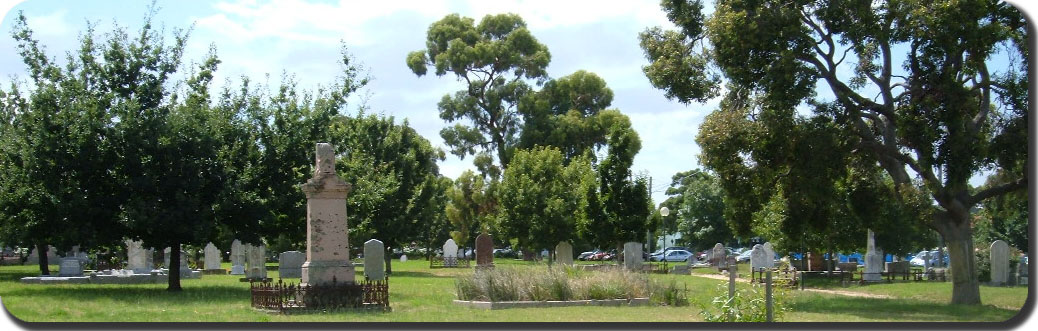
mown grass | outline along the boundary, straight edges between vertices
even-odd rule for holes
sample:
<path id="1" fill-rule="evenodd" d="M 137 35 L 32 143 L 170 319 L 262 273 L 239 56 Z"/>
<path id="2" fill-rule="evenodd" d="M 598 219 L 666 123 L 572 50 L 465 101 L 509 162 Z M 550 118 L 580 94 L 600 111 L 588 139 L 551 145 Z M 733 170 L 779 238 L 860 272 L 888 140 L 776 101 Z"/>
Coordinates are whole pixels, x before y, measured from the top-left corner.
<path id="1" fill-rule="evenodd" d="M 318 322 L 465 322 L 469 321 L 510 322 L 663 322 L 702 321 L 699 304 L 708 304 L 717 293 L 718 280 L 683 275 L 649 275 L 651 280 L 668 283 L 673 281 L 682 287 L 687 287 L 690 306 L 592 307 L 529 308 L 490 311 L 456 306 L 450 302 L 456 298 L 456 277 L 473 273 L 474 269 L 429 269 L 426 261 L 413 260 L 403 263 L 394 260 L 390 292 L 392 312 L 345 312 L 280 315 L 254 311 L 249 305 L 248 283 L 240 282 L 237 275 L 207 275 L 200 279 L 183 280 L 183 292 L 175 293 L 165 292 L 165 284 L 125 285 L 43 285 L 18 283 L 19 278 L 38 274 L 34 266 L 0 266 L 0 300 L 14 317 L 31 322 L 54 321 L 134 321 L 233 322 L 237 321 Z M 1027 288 L 981 288 L 985 305 L 972 307 L 947 305 L 951 292 L 950 283 L 905 283 L 841 289 L 891 295 L 899 299 L 856 298 L 827 294 L 791 291 L 787 304 L 792 310 L 786 314 L 785 321 L 1005 321 L 1017 313 L 1027 298 Z M 534 267 L 538 263 L 498 259 L 495 264 L 520 269 Z M 277 277 L 277 271 L 271 271 L 268 276 Z M 740 283 L 739 288 L 745 288 L 750 284 Z"/>

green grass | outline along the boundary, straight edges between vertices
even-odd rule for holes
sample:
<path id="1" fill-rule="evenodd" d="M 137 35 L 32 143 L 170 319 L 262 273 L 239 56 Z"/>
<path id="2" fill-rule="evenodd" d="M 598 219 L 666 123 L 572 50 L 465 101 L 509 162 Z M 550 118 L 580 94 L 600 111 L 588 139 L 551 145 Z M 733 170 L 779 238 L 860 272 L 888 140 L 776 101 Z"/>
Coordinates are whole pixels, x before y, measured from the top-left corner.
<path id="1" fill-rule="evenodd" d="M 426 260 L 413 260 L 403 263 L 394 260 L 390 288 L 391 312 L 345 312 L 286 315 L 269 314 L 253 310 L 249 305 L 248 283 L 239 282 L 237 275 L 206 275 L 201 279 L 182 280 L 183 292 L 171 293 L 165 291 L 165 284 L 129 285 L 54 285 L 20 284 L 18 278 L 37 275 L 36 266 L 0 266 L 0 299 L 13 316 L 29 322 L 57 321 L 269 321 L 288 322 L 321 321 L 454 322 L 475 321 L 538 322 L 583 321 L 598 322 L 701 321 L 700 304 L 709 304 L 721 281 L 684 275 L 649 275 L 653 280 L 669 282 L 673 280 L 688 288 L 691 306 L 591 307 L 529 308 L 490 311 L 456 306 L 450 302 L 455 298 L 455 277 L 472 273 L 474 269 L 429 269 Z M 787 302 L 792 311 L 786 314 L 785 321 L 1003 321 L 1016 314 L 1028 296 L 1026 288 L 981 288 L 984 305 L 971 307 L 947 305 L 951 290 L 950 283 L 905 283 L 873 285 L 840 289 L 896 296 L 896 300 L 856 298 L 816 293 L 792 291 Z M 496 264 L 521 268 L 538 265 L 532 262 L 497 259 Z M 269 277 L 277 277 L 277 271 L 269 271 Z M 739 283 L 741 289 L 749 284 Z"/>

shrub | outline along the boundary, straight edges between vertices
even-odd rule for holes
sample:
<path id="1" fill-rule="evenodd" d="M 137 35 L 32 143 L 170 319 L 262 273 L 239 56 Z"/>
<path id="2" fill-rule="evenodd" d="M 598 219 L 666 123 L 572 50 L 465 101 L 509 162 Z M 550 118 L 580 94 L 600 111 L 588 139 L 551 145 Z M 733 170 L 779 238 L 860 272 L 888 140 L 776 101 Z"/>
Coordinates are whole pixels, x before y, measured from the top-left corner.
<path id="1" fill-rule="evenodd" d="M 653 292 L 650 296 L 651 301 L 661 305 L 676 306 L 685 306 L 689 305 L 689 302 L 687 294 L 687 287 L 683 282 L 681 287 L 678 287 L 678 282 L 673 278 L 665 285 L 655 282 L 652 287 Z"/>
<path id="2" fill-rule="evenodd" d="M 712 322 L 766 322 L 766 301 L 764 288 L 755 286 L 747 290 L 736 290 L 732 299 L 728 298 L 727 282 L 723 282 L 717 288 L 718 295 L 713 298 L 710 304 L 699 304 L 705 321 Z M 780 321 L 783 314 L 788 310 L 784 304 L 787 290 L 780 287 L 773 287 L 773 315 L 774 321 Z"/>
<path id="3" fill-rule="evenodd" d="M 459 276 L 455 283 L 458 298 L 462 300 L 515 301 L 562 301 L 584 299 L 629 299 L 639 297 L 647 297 L 652 293 L 666 293 L 663 289 L 650 289 L 650 284 L 646 275 L 618 269 L 604 271 L 584 272 L 568 267 L 552 267 L 524 268 L 521 272 L 511 267 L 499 266 L 494 269 L 477 271 L 470 275 Z M 671 286 L 677 288 L 676 283 Z"/>

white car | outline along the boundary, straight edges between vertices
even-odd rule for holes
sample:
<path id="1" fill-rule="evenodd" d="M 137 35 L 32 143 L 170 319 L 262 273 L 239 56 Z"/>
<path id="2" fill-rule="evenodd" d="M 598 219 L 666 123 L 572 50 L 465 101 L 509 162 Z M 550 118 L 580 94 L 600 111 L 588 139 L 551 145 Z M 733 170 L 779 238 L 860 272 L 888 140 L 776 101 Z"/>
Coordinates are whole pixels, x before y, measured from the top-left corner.
<path id="1" fill-rule="evenodd" d="M 686 250 L 669 250 L 659 254 L 655 254 L 649 257 L 649 261 L 661 261 L 665 260 L 669 262 L 683 262 L 688 260 L 692 255 L 692 253 Z"/>

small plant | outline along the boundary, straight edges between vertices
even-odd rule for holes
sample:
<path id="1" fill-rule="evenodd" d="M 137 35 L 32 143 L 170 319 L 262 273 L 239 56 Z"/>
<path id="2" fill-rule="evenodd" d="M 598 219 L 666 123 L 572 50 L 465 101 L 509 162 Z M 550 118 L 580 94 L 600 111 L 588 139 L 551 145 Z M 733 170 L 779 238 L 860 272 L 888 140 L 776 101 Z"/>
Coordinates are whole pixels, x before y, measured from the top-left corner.
<path id="1" fill-rule="evenodd" d="M 673 278 L 665 285 L 656 282 L 652 287 L 653 292 L 650 296 L 650 299 L 654 302 L 661 305 L 676 306 L 685 306 L 689 305 L 689 300 L 687 294 L 687 288 L 682 282 L 682 286 L 678 287 L 678 282 Z"/>
<path id="2" fill-rule="evenodd" d="M 732 298 L 728 298 L 727 282 L 720 284 L 717 288 L 718 295 L 713 298 L 709 305 L 700 303 L 701 311 L 705 321 L 712 322 L 767 322 L 765 290 L 761 287 L 753 287 L 748 290 L 736 290 Z M 780 321 L 783 314 L 788 310 L 784 304 L 786 291 L 778 287 L 773 287 L 773 315 L 774 321 Z"/>

